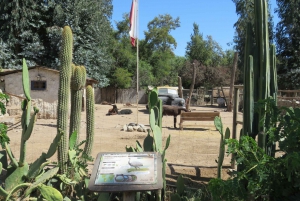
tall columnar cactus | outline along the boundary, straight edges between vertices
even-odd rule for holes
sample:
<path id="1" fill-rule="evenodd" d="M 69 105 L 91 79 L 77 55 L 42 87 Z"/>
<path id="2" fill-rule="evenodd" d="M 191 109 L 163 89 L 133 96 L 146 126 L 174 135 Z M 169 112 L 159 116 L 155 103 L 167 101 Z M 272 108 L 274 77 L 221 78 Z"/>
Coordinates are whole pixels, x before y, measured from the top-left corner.
<path id="1" fill-rule="evenodd" d="M 71 66 L 72 62 L 72 58 L 73 40 L 72 32 L 69 26 L 65 26 L 63 30 L 62 37 L 62 43 L 60 55 L 60 60 L 61 64 L 60 69 L 60 78 L 59 85 L 58 100 L 57 123 L 57 133 L 64 133 L 59 145 L 58 150 L 58 160 L 60 163 L 60 172 L 65 173 L 67 169 L 68 153 L 68 143 L 67 128 L 68 124 L 67 124 L 69 112 L 69 103 L 70 85 L 72 69 Z"/>
<path id="2" fill-rule="evenodd" d="M 94 94 L 93 87 L 90 85 L 86 87 L 86 124 L 87 122 L 86 129 L 86 142 L 85 146 L 84 151 L 85 154 L 90 155 L 92 150 L 94 138 L 94 105 L 95 103 L 94 98 Z"/>
<path id="3" fill-rule="evenodd" d="M 70 121 L 70 125 L 69 138 L 73 132 L 76 131 L 77 135 L 76 144 L 78 144 L 80 134 L 81 114 L 82 102 L 83 88 L 85 87 L 86 77 L 86 71 L 84 66 L 77 66 L 73 64 L 72 63 L 72 67 L 71 88 L 71 110 Z"/>
<path id="4" fill-rule="evenodd" d="M 246 42 L 245 48 L 244 79 L 244 110 L 243 114 L 244 120 L 243 129 L 243 133 L 254 138 L 259 134 L 264 134 L 266 126 L 266 118 L 263 107 L 254 112 L 254 106 L 259 100 L 263 100 L 273 95 L 276 100 L 277 89 L 276 70 L 275 46 L 273 45 L 269 48 L 268 19 L 268 8 L 266 0 L 255 0 L 254 3 L 255 20 L 253 25 L 249 23 L 247 27 Z M 255 32 L 255 41 L 252 41 L 253 27 Z"/>

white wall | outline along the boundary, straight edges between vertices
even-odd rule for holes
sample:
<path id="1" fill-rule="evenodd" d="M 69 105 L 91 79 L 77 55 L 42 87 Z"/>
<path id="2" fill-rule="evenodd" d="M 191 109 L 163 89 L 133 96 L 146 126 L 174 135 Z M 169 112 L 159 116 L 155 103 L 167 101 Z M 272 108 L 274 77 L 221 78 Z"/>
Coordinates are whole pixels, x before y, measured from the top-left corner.
<path id="1" fill-rule="evenodd" d="M 33 69 L 29 70 L 29 73 L 30 81 L 37 81 L 37 76 L 40 75 L 42 81 L 47 81 L 47 86 L 46 90 L 32 90 L 30 91 L 32 100 L 33 99 L 43 99 L 45 102 L 52 103 L 58 100 L 59 75 L 59 72 L 56 72 L 47 70 L 40 68 L 35 68 L 37 69 Z M 22 72 L 17 72 L 19 73 L 10 74 L 5 76 L 5 92 L 15 95 L 22 96 L 24 97 L 22 82 Z"/>

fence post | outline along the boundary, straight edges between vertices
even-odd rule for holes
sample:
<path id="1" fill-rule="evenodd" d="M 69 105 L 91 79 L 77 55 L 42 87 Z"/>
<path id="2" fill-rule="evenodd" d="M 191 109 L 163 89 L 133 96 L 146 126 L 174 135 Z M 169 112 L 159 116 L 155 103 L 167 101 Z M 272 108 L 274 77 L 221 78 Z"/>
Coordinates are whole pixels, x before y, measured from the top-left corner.
<path id="1" fill-rule="evenodd" d="M 236 87 L 234 89 L 234 99 L 233 108 L 234 106 L 233 111 L 233 118 L 232 135 L 232 139 L 236 139 L 237 123 L 238 103 L 239 105 L 239 89 L 240 88 Z M 231 159 L 231 168 L 234 169 L 235 169 L 235 156 L 236 155 L 232 154 Z"/>

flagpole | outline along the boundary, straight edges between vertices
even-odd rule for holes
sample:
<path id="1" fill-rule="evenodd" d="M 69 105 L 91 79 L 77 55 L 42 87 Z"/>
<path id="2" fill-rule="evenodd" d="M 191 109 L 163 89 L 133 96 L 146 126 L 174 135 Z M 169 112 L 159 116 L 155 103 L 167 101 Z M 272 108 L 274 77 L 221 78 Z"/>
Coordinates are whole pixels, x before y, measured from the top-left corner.
<path id="1" fill-rule="evenodd" d="M 138 123 L 138 111 L 139 113 L 138 107 L 139 103 L 138 105 L 139 97 L 139 38 L 138 40 L 139 36 L 139 25 L 138 27 L 139 23 L 139 11 L 138 4 L 139 6 L 138 0 L 135 1 L 137 1 L 136 12 L 136 23 L 137 27 L 136 25 L 137 39 L 136 38 L 137 46 L 137 65 L 136 63 L 137 67 L 136 71 L 137 77 L 137 125 Z"/>

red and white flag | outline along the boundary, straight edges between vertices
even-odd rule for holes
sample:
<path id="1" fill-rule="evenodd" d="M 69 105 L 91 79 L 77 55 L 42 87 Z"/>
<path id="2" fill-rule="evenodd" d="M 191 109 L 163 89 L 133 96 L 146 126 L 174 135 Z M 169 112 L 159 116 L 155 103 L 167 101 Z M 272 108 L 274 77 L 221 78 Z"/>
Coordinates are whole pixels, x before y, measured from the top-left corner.
<path id="1" fill-rule="evenodd" d="M 138 0 L 133 0 L 132 3 L 130 14 L 130 19 L 129 17 L 130 23 L 130 31 L 129 33 L 131 41 L 132 46 L 135 46 L 135 44 L 137 37 L 137 12 L 138 4 Z"/>

